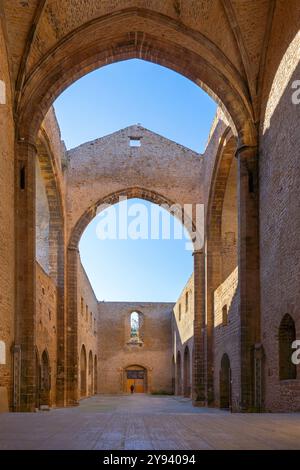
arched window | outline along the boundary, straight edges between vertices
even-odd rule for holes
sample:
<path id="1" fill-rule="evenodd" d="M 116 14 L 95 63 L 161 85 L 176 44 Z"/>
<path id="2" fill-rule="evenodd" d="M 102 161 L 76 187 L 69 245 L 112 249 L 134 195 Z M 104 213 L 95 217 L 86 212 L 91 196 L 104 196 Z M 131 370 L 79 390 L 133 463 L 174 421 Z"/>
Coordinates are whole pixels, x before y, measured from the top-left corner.
<path id="1" fill-rule="evenodd" d="M 283 318 L 280 324 L 279 331 L 279 372 L 280 380 L 287 380 L 296 379 L 297 373 L 296 369 L 296 365 L 292 361 L 292 352 L 293 354 L 292 344 L 296 339 L 296 332 L 294 320 L 292 318 L 288 313 Z"/>
<path id="2" fill-rule="evenodd" d="M 179 322 L 180 320 L 181 322 L 181 304 L 179 304 L 178 311 Z"/>
<path id="3" fill-rule="evenodd" d="M 137 312 L 135 311 L 131 313 L 130 319 L 131 337 L 132 338 L 139 338 L 140 334 L 140 314 Z"/>

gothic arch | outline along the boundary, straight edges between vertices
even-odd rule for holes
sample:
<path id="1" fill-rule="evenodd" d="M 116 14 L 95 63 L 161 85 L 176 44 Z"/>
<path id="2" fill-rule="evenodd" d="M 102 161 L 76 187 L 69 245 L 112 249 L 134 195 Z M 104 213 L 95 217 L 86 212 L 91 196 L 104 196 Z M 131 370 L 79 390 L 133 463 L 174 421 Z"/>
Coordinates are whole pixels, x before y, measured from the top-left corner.
<path id="1" fill-rule="evenodd" d="M 50 405 L 50 401 L 51 381 L 51 373 L 50 360 L 49 355 L 47 349 L 45 349 L 42 354 L 41 357 L 41 368 L 40 391 L 40 404 L 43 405 Z"/>
<path id="2" fill-rule="evenodd" d="M 97 394 L 98 388 L 98 373 L 97 366 L 98 368 L 97 361 L 97 355 L 95 355 L 94 358 L 94 388 L 93 393 L 96 394 Z"/>
<path id="3" fill-rule="evenodd" d="M 176 361 L 176 395 L 181 395 L 182 393 L 182 364 L 181 355 L 180 351 L 177 352 Z"/>
<path id="4" fill-rule="evenodd" d="M 280 380 L 292 380 L 297 378 L 297 369 L 296 365 L 292 361 L 292 344 L 296 339 L 296 330 L 295 323 L 293 319 L 289 314 L 285 314 L 280 323 L 278 334 L 279 344 L 279 376 Z"/>
<path id="5" fill-rule="evenodd" d="M 93 356 L 92 351 L 89 352 L 88 365 L 88 395 L 91 396 L 93 395 L 94 380 L 93 371 Z"/>
<path id="6" fill-rule="evenodd" d="M 207 303 L 207 378 L 209 394 L 207 399 L 210 403 L 214 402 L 213 355 L 214 315 L 214 309 L 213 294 L 215 290 L 222 282 L 222 265 L 220 261 L 222 249 L 222 215 L 226 188 L 232 164 L 234 160 L 237 143 L 235 136 L 234 137 L 231 130 L 228 126 L 224 131 L 221 137 L 212 174 L 206 214 L 206 244 L 207 266 L 207 294 L 206 292 Z"/>
<path id="7" fill-rule="evenodd" d="M 23 71 L 22 87 L 16 98 L 16 113 L 19 117 L 19 137 L 29 139 L 35 136 L 47 111 L 56 97 L 74 81 L 91 71 L 110 63 L 131 58 L 138 58 L 154 62 L 172 69 L 193 80 L 223 106 L 231 117 L 242 144 L 253 145 L 257 139 L 250 96 L 245 80 L 228 58 L 217 46 L 201 33 L 184 26 L 181 22 L 161 13 L 139 8 L 128 8 L 112 14 L 101 16 L 82 25 L 61 39 L 26 73 L 26 66 Z M 65 73 L 60 73 L 63 67 Z"/>
<path id="8" fill-rule="evenodd" d="M 71 333 L 67 333 L 67 351 L 76 350 L 78 323 L 76 311 L 78 311 L 77 284 L 78 243 L 84 230 L 91 221 L 96 215 L 99 207 L 108 204 L 112 205 L 118 202 L 121 196 L 125 196 L 129 199 L 136 198 L 144 199 L 157 204 L 166 204 L 170 207 L 175 204 L 159 194 L 150 190 L 138 187 L 135 187 L 113 193 L 100 200 L 94 205 L 86 210 L 84 214 L 80 217 L 71 234 L 68 245 L 67 256 L 67 323 Z M 78 388 L 76 381 L 76 373 L 72 374 L 71 371 L 77 369 L 76 359 L 76 355 L 70 355 L 68 369 L 70 373 L 67 378 L 68 382 L 68 391 L 67 400 L 69 404 L 75 404 L 77 400 L 76 397 L 76 391 Z M 192 230 L 195 230 L 194 224 Z"/>
<path id="9" fill-rule="evenodd" d="M 80 397 L 86 397 L 87 395 L 87 357 L 85 345 L 82 345 L 80 355 Z"/>
<path id="10" fill-rule="evenodd" d="M 183 370 L 184 374 L 183 387 L 183 393 L 185 397 L 191 397 L 191 364 L 190 351 L 188 345 L 185 348 L 184 353 Z"/>
<path id="11" fill-rule="evenodd" d="M 220 408 L 227 409 L 231 409 L 232 402 L 231 391 L 231 373 L 230 360 L 228 354 L 224 353 L 221 360 L 220 373 Z"/>

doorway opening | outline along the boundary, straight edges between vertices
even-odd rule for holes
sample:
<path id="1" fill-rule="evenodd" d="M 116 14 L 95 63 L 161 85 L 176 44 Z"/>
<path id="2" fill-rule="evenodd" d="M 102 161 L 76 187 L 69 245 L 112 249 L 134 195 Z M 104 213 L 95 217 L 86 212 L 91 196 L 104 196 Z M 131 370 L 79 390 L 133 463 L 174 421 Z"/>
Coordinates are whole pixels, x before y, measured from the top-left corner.
<path id="1" fill-rule="evenodd" d="M 125 393 L 131 393 L 132 386 L 134 393 L 147 393 L 147 370 L 141 366 L 133 365 L 125 369 Z"/>

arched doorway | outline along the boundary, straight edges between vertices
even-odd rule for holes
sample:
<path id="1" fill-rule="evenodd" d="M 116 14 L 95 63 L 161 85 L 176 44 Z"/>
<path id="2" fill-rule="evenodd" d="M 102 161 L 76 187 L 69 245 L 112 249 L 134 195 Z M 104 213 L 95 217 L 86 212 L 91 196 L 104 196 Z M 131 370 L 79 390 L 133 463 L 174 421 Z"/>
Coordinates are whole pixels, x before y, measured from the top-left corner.
<path id="1" fill-rule="evenodd" d="M 176 369 L 176 395 L 181 395 L 182 393 L 182 376 L 181 355 L 179 350 L 177 354 Z"/>
<path id="2" fill-rule="evenodd" d="M 220 377 L 220 408 L 225 409 L 231 409 L 231 373 L 230 362 L 229 358 L 227 354 L 223 354 L 221 362 Z"/>
<path id="3" fill-rule="evenodd" d="M 147 371 L 144 367 L 136 365 L 131 365 L 133 366 L 128 366 L 125 370 L 125 392 L 131 393 L 131 387 L 134 386 L 134 393 L 147 393 Z"/>
<path id="4" fill-rule="evenodd" d="M 89 354 L 88 369 L 88 394 L 89 396 L 93 395 L 93 357 L 92 352 L 91 350 Z"/>
<path id="5" fill-rule="evenodd" d="M 186 346 L 184 353 L 184 388 L 183 392 L 185 397 L 190 397 L 191 395 L 191 390 L 190 371 L 190 354 L 188 346 Z"/>
<path id="6" fill-rule="evenodd" d="M 87 361 L 86 350 L 84 345 L 83 344 L 81 349 L 80 364 L 80 396 L 84 398 L 87 394 Z"/>
<path id="7" fill-rule="evenodd" d="M 50 398 L 51 382 L 50 363 L 48 353 L 45 349 L 42 354 L 41 363 L 41 380 L 40 385 L 41 383 L 40 390 L 40 405 L 50 405 Z"/>
<path id="8" fill-rule="evenodd" d="M 98 390 L 97 383 L 97 379 L 98 381 L 97 374 L 97 357 L 95 354 L 94 363 L 94 394 L 97 394 L 97 388 Z"/>

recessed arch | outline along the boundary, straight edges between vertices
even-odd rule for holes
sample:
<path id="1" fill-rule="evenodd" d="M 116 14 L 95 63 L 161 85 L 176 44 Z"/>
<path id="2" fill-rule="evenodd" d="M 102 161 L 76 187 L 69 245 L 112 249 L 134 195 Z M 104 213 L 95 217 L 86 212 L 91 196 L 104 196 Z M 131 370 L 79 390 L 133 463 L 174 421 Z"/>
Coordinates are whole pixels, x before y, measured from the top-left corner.
<path id="1" fill-rule="evenodd" d="M 184 354 L 184 375 L 183 392 L 185 397 L 190 397 L 191 395 L 191 381 L 190 377 L 191 377 L 190 369 L 191 365 L 190 355 L 190 351 L 188 345 L 185 347 Z"/>
<path id="2" fill-rule="evenodd" d="M 84 398 L 87 394 L 87 357 L 85 345 L 83 344 L 81 348 L 80 359 L 80 396 Z"/>
<path id="3" fill-rule="evenodd" d="M 94 389 L 93 393 L 96 394 L 97 394 L 98 388 L 98 373 L 97 369 L 98 365 L 97 356 L 96 354 L 94 357 Z"/>
<path id="4" fill-rule="evenodd" d="M 138 187 L 128 188 L 112 193 L 101 199 L 95 204 L 89 207 L 81 216 L 75 225 L 70 236 L 68 246 L 71 249 L 77 249 L 81 237 L 85 229 L 92 220 L 97 214 L 101 206 L 104 209 L 106 205 L 113 205 L 118 203 L 122 197 L 129 199 L 134 199 L 134 198 L 146 200 L 155 204 L 167 206 L 171 208 L 176 206 L 176 202 L 171 201 L 164 196 L 154 191 L 144 188 Z M 195 224 L 189 220 L 185 220 L 185 225 L 191 237 L 193 237 L 191 231 L 195 233 L 196 229 Z M 174 214 L 182 223 L 183 219 L 183 211 L 179 206 Z"/>
<path id="5" fill-rule="evenodd" d="M 49 275 L 54 281 L 57 287 L 57 313 L 56 317 L 57 321 L 57 330 L 59 341 L 57 345 L 57 366 L 62 373 L 64 371 L 65 353 L 65 345 L 64 343 L 65 329 L 65 234 L 63 192 L 60 181 L 58 177 L 59 171 L 57 167 L 58 164 L 51 144 L 51 140 L 47 132 L 47 126 L 42 126 L 38 134 L 36 141 L 37 158 L 41 174 L 45 188 L 49 211 Z M 65 382 L 64 373 L 56 375 L 56 403 L 64 405 L 65 400 Z"/>
<path id="6" fill-rule="evenodd" d="M 58 285 L 62 285 L 63 279 L 63 272 L 64 266 L 63 259 L 64 255 L 63 250 L 64 243 L 63 222 L 63 206 L 62 189 L 58 180 L 57 175 L 58 171 L 55 167 L 55 159 L 51 149 L 51 145 L 47 133 L 45 129 L 41 129 L 38 135 L 36 144 L 38 160 L 42 177 L 44 182 L 47 199 L 48 203 L 50 219 L 49 226 L 49 275 L 55 280 Z"/>
<path id="7" fill-rule="evenodd" d="M 160 13 L 138 8 L 129 8 L 113 14 L 105 15 L 86 23 L 61 39 L 34 67 L 24 79 L 22 91 L 18 96 L 16 104 L 20 138 L 34 139 L 47 111 L 56 97 L 74 81 L 95 69 L 110 63 L 131 58 L 138 58 L 154 62 L 174 70 L 192 80 L 220 103 L 231 117 L 242 145 L 253 145 L 256 141 L 256 130 L 253 121 L 253 111 L 246 81 L 222 51 L 204 35 L 185 26 L 180 22 Z M 65 73 L 60 73 L 63 67 Z"/>

